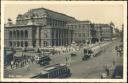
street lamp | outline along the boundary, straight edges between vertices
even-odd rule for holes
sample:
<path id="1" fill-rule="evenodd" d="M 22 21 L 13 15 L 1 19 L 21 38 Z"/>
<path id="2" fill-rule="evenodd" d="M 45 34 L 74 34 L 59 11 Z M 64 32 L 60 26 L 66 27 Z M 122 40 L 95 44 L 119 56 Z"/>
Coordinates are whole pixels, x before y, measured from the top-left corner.
<path id="1" fill-rule="evenodd" d="M 67 53 L 67 43 L 65 44 L 66 50 Z"/>

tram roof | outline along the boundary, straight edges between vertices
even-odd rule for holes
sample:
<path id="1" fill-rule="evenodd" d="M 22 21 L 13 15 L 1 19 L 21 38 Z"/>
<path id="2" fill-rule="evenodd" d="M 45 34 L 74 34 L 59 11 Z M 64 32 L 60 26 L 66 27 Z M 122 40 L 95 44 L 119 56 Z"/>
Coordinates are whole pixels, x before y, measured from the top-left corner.
<path id="1" fill-rule="evenodd" d="M 67 64 L 54 64 L 56 65 L 52 65 L 45 67 L 44 71 L 49 71 L 55 69 L 59 67 L 65 66 Z"/>
<path id="2" fill-rule="evenodd" d="M 41 71 L 40 74 L 45 74 L 49 72 L 46 71 Z"/>
<path id="3" fill-rule="evenodd" d="M 53 66 L 51 67 L 49 67 L 43 70 L 47 71 L 57 68 Z"/>

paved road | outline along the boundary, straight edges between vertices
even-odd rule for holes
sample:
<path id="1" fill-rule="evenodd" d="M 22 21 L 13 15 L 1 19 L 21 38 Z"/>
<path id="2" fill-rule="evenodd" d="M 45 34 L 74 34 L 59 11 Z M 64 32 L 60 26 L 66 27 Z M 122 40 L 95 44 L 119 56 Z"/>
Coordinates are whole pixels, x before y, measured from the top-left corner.
<path id="1" fill-rule="evenodd" d="M 76 63 L 78 64 L 71 65 L 70 68 L 72 72 L 72 74 L 71 78 L 100 78 L 102 72 L 104 72 L 104 65 L 108 64 L 106 65 L 112 65 L 114 59 L 115 61 L 117 58 L 115 48 L 115 46 L 119 44 L 119 42 L 115 41 L 114 42 L 106 47 L 105 48 L 106 51 L 100 55 L 96 57 L 92 58 L 91 59 L 87 61 L 82 61 L 82 62 L 80 61 Z"/>
<path id="2" fill-rule="evenodd" d="M 111 65 L 114 59 L 115 61 L 117 57 L 116 55 L 115 46 L 119 44 L 119 42 L 117 41 L 113 41 L 113 43 L 109 45 L 108 44 L 105 48 L 106 51 L 100 55 L 96 57 L 89 59 L 91 60 L 86 61 L 82 61 L 82 59 L 81 59 L 83 55 L 83 54 L 82 50 L 78 51 L 77 52 L 77 56 L 72 58 L 71 59 L 70 53 L 65 53 L 67 54 L 52 56 L 51 59 L 52 57 L 52 62 L 51 60 L 50 64 L 62 63 L 66 63 L 66 57 L 68 57 L 69 61 L 68 59 L 69 63 L 67 64 L 71 65 L 69 67 L 71 70 L 72 74 L 71 78 L 100 78 L 100 74 L 105 71 L 104 70 L 103 66 L 107 64 Z M 30 69 L 28 72 L 26 67 L 20 69 L 10 70 L 6 69 L 5 72 L 6 77 L 9 77 L 7 76 L 8 74 L 13 75 L 18 75 L 20 78 L 20 76 L 25 77 L 30 77 L 32 75 L 36 74 L 40 71 L 43 70 L 43 67 L 38 66 L 40 65 L 35 64 L 31 64 L 29 67 Z"/>
<path id="3" fill-rule="evenodd" d="M 105 72 L 104 67 L 105 65 L 109 65 L 111 66 L 114 60 L 116 61 L 118 57 L 116 55 L 115 46 L 120 44 L 119 43 L 118 41 L 113 41 L 112 43 L 103 48 L 104 50 L 105 48 L 105 52 L 104 52 L 98 56 L 96 57 L 94 57 L 87 61 L 82 61 L 82 59 L 81 59 L 83 55 L 83 54 L 82 50 L 78 51 L 77 54 L 78 56 L 71 58 L 69 54 L 62 55 L 60 56 L 56 56 L 52 57 L 53 59 L 51 63 L 53 64 L 54 63 L 66 63 L 66 58 L 67 56 L 70 60 L 70 63 L 69 63 L 72 74 L 71 78 L 100 78 L 101 74 L 101 73 Z"/>

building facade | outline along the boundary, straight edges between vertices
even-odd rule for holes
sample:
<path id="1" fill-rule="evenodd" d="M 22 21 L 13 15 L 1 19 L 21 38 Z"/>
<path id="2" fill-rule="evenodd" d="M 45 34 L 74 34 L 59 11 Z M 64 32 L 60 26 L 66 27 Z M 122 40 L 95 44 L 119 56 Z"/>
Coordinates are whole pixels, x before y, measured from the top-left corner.
<path id="1" fill-rule="evenodd" d="M 102 26 L 104 25 L 93 24 L 89 21 L 79 21 L 73 17 L 47 9 L 43 8 L 39 8 L 37 9 L 32 9 L 25 13 L 23 15 L 19 14 L 16 19 L 16 23 L 14 25 L 11 20 L 12 19 L 8 19 L 8 23 L 5 26 L 5 32 L 4 39 L 5 37 L 4 43 L 5 41 L 5 47 L 16 48 L 24 47 L 33 48 L 40 48 L 50 46 L 62 46 L 69 45 L 73 42 L 75 42 L 79 44 L 82 43 L 95 43 L 94 41 L 101 39 L 103 40 L 107 39 L 111 39 L 112 36 L 111 27 L 106 25 Z"/>
<path id="2" fill-rule="evenodd" d="M 97 42 L 102 41 L 111 41 L 113 36 L 113 27 L 111 25 L 107 24 L 93 24 L 93 29 L 94 27 L 93 31 L 95 32 L 94 35 L 92 35 L 95 43 L 96 42 L 99 41 Z"/>
<path id="3" fill-rule="evenodd" d="M 69 28 L 66 27 L 67 22 L 68 23 L 78 21 L 74 18 L 66 15 L 43 8 L 38 8 L 40 9 L 33 9 L 29 11 L 22 15 L 21 14 L 17 16 L 16 23 L 17 24 L 12 24 L 9 19 L 9 21 L 8 23 L 5 27 L 5 47 L 37 47 L 54 46 L 61 46 L 67 44 L 71 44 L 72 40 L 72 35 L 73 31 Z"/>
<path id="4" fill-rule="evenodd" d="M 78 44 L 83 44 L 91 42 L 92 37 L 90 33 L 91 27 L 91 22 L 89 21 L 77 21 L 79 22 L 68 23 L 67 26 L 68 27 L 72 29 L 73 31 L 73 42 L 77 43 Z"/>

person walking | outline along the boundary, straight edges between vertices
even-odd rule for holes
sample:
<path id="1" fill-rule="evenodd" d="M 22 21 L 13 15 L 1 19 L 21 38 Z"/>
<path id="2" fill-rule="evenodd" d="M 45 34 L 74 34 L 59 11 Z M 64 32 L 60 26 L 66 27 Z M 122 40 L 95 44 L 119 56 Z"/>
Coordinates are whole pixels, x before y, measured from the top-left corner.
<path id="1" fill-rule="evenodd" d="M 29 64 L 27 62 L 27 71 L 30 71 Z"/>
<path id="2" fill-rule="evenodd" d="M 109 68 L 107 66 L 106 71 L 108 77 L 109 75 Z"/>
<path id="3" fill-rule="evenodd" d="M 114 67 L 116 63 L 114 59 L 113 61 L 113 65 Z"/>
<path id="4" fill-rule="evenodd" d="M 12 60 L 11 62 L 11 70 L 13 67 L 14 62 Z"/>

